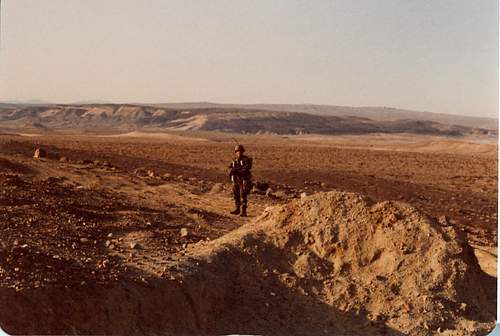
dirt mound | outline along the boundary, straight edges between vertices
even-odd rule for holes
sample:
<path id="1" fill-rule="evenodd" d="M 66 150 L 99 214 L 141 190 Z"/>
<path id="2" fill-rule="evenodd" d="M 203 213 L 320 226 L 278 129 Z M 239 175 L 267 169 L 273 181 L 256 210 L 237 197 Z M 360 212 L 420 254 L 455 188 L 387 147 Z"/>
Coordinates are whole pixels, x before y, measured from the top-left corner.
<path id="1" fill-rule="evenodd" d="M 393 202 L 372 203 L 364 197 L 352 193 L 330 192 L 317 194 L 267 211 L 254 222 L 206 246 L 196 259 L 201 263 L 215 263 L 224 267 L 224 275 L 213 272 L 215 266 L 208 266 L 212 285 L 226 287 L 227 300 L 240 300 L 240 308 L 230 307 L 222 315 L 236 321 L 228 332 L 295 332 L 313 334 L 319 332 L 352 334 L 359 332 L 426 335 L 444 332 L 452 334 L 484 334 L 494 326 L 495 312 L 494 296 L 486 291 L 491 279 L 481 271 L 472 250 L 461 233 L 451 226 L 442 226 L 406 204 Z M 272 308 L 261 314 L 251 309 L 257 305 Z M 247 321 L 251 315 L 253 322 L 243 327 L 242 320 Z M 259 322 L 273 328 L 256 327 Z M 292 307 L 300 302 L 301 307 Z"/>

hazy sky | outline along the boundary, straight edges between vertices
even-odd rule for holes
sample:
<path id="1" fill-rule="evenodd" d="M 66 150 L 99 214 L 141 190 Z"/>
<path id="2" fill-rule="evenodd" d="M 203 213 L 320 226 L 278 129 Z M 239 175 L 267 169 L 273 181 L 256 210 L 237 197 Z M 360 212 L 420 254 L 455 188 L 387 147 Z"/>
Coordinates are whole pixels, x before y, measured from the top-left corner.
<path id="1" fill-rule="evenodd" d="M 58 102 L 101 100 L 117 102 L 162 102 L 203 101 L 241 103 L 306 103 L 361 106 L 388 106 L 447 113 L 483 116 L 497 116 L 498 109 L 498 0 L 492 0 L 333 0 L 329 1 L 249 0 L 172 1 L 168 0 L 2 0 L 2 46 L 0 52 L 0 100 L 19 100 L 40 99 Z"/>

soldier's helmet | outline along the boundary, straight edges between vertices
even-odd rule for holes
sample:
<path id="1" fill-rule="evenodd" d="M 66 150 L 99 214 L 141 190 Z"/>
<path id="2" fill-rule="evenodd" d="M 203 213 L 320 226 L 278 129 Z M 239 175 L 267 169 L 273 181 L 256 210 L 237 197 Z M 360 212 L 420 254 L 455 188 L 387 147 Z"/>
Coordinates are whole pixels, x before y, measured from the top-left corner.
<path id="1" fill-rule="evenodd" d="M 235 147 L 235 152 L 236 152 L 240 151 L 241 153 L 245 152 L 245 149 L 243 145 L 239 144 Z"/>

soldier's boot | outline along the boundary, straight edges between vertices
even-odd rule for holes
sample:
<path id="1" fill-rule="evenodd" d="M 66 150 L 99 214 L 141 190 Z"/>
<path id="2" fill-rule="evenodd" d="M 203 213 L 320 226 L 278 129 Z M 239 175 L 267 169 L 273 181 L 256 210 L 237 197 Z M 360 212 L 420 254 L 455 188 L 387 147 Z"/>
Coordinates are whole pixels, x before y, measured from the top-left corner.
<path id="1" fill-rule="evenodd" d="M 247 217 L 247 210 L 246 212 L 247 207 L 245 206 L 243 206 L 241 210 L 242 210 L 240 214 L 241 217 Z"/>
<path id="2" fill-rule="evenodd" d="M 236 210 L 231 211 L 230 214 L 237 215 L 241 214 L 240 213 L 240 206 L 236 206 L 235 209 Z"/>

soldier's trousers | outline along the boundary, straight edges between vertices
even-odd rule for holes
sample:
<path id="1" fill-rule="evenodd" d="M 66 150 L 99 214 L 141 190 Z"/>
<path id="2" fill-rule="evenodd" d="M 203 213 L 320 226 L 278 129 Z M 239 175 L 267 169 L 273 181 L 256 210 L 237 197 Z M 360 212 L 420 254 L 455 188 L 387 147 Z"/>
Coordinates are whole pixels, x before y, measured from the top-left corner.
<path id="1" fill-rule="evenodd" d="M 241 205 L 243 208 L 247 208 L 247 199 L 253 185 L 251 180 L 245 179 L 239 178 L 241 177 L 234 176 L 233 183 L 233 195 L 235 203 L 235 205 L 238 209 Z"/>

